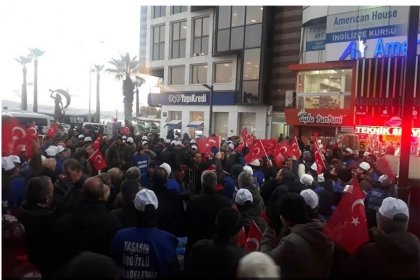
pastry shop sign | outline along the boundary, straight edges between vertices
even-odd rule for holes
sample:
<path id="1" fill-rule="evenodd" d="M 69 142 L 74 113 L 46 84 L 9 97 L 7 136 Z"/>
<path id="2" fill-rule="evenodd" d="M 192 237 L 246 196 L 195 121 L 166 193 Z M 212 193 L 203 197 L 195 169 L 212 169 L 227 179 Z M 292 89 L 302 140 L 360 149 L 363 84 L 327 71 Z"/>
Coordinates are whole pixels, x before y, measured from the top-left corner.
<path id="1" fill-rule="evenodd" d="M 343 124 L 343 120 L 344 116 L 342 115 L 337 115 L 335 116 L 330 114 L 322 115 L 318 113 L 313 115 L 309 112 L 306 112 L 305 109 L 301 109 L 298 113 L 297 115 L 299 123 L 306 124 L 335 124 L 333 125 Z"/>

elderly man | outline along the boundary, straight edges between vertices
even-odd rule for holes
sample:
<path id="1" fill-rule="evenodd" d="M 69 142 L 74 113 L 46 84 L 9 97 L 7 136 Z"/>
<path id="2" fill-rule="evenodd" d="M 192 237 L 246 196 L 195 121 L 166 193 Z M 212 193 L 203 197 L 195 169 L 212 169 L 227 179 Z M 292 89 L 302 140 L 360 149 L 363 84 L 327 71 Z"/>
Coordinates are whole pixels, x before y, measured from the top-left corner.
<path id="1" fill-rule="evenodd" d="M 79 198 L 81 192 L 82 186 L 87 177 L 82 171 L 82 167 L 78 161 L 74 159 L 67 159 L 63 165 L 64 173 L 68 182 L 70 183 L 70 187 L 67 190 L 64 197 L 63 207 L 61 210 L 64 212 L 72 210 Z"/>
<path id="2" fill-rule="evenodd" d="M 370 242 L 360 247 L 356 253 L 351 257 L 345 268 L 345 275 L 356 278 L 358 276 L 369 279 L 378 278 L 406 278 L 419 279 L 420 275 L 420 243 L 418 237 L 406 231 L 407 230 L 409 219 L 409 210 L 405 202 L 399 199 L 391 197 L 387 197 L 383 201 L 376 215 L 379 233 L 374 242 Z"/>

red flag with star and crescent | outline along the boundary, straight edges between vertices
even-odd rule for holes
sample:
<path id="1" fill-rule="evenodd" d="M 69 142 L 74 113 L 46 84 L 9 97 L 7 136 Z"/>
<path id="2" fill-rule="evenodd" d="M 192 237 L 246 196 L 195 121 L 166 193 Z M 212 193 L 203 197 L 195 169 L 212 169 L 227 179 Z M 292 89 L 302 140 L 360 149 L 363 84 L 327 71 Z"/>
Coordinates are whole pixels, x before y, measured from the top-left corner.
<path id="1" fill-rule="evenodd" d="M 317 173 L 318 175 L 323 173 L 324 172 L 326 168 L 325 163 L 322 156 L 317 143 L 315 141 L 312 147 L 313 155 L 314 153 L 314 158 L 316 165 L 317 169 Z"/>
<path id="2" fill-rule="evenodd" d="M 206 138 L 202 138 L 196 139 L 196 141 L 197 147 L 199 152 L 202 153 L 207 154 L 211 153 L 211 150 L 213 147 L 220 148 L 220 137 L 204 137 Z"/>
<path id="3" fill-rule="evenodd" d="M 246 241 L 244 248 L 247 252 L 257 251 L 260 249 L 261 241 L 263 234 L 259 228 L 255 223 L 253 220 L 252 220 Z"/>
<path id="4" fill-rule="evenodd" d="M 54 122 L 52 122 L 46 134 L 46 137 L 49 138 L 53 138 L 57 135 L 58 129 L 58 124 Z"/>
<path id="5" fill-rule="evenodd" d="M 353 178 L 352 185 L 349 185 L 344 189 L 343 196 L 336 209 L 330 218 L 323 232 L 332 239 L 338 245 L 350 253 L 354 253 L 360 246 L 369 241 L 369 237 L 364 204 L 364 195 L 357 180 Z"/>
<path id="6" fill-rule="evenodd" d="M 11 155 L 19 155 L 25 146 L 26 153 L 28 157 L 31 157 L 32 153 L 31 149 L 33 140 L 37 139 L 37 134 L 35 129 L 35 135 L 31 127 L 24 128 L 16 118 L 10 118 L 2 121 L 2 155 L 6 156 Z"/>
<path id="7" fill-rule="evenodd" d="M 253 134 L 248 134 L 247 129 L 248 128 L 243 128 L 241 132 L 241 135 L 244 143 L 246 147 L 249 147 L 253 145 L 255 141 L 256 138 L 255 137 Z"/>
<path id="8" fill-rule="evenodd" d="M 276 147 L 277 143 L 277 139 L 273 139 L 275 138 L 271 139 L 258 139 L 255 141 L 261 141 L 262 145 L 263 145 L 268 156 L 271 156 L 273 153 Z"/>
<path id="9" fill-rule="evenodd" d="M 302 152 L 299 147 L 297 139 L 297 137 L 295 136 L 290 144 L 290 155 L 296 157 L 296 159 L 299 159 L 301 157 L 302 153 Z"/>
<path id="10" fill-rule="evenodd" d="M 246 163 L 250 164 L 249 163 L 256 159 L 259 159 L 265 156 L 266 156 L 265 150 L 263 145 L 262 145 L 261 141 L 256 141 L 253 145 L 249 147 L 249 151 L 244 158 Z"/>
<path id="11" fill-rule="evenodd" d="M 100 147 L 100 143 L 102 138 L 102 134 L 100 134 L 96 139 L 92 145 L 92 147 L 94 150 L 98 150 Z"/>
<path id="12" fill-rule="evenodd" d="M 280 168 L 284 162 L 284 161 L 290 153 L 290 147 L 287 141 L 283 141 L 277 145 L 273 153 L 273 161 L 276 166 L 276 167 Z"/>
<path id="13" fill-rule="evenodd" d="M 98 171 L 107 167 L 107 164 L 102 154 L 99 149 L 97 151 L 96 149 L 89 158 L 90 162 L 97 172 Z"/>

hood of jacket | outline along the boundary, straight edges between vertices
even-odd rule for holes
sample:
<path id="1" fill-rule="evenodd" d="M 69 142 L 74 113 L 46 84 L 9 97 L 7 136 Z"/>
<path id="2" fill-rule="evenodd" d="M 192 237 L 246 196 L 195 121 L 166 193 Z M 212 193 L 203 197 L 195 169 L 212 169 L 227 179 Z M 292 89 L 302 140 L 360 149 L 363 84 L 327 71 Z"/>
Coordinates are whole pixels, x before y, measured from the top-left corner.
<path id="1" fill-rule="evenodd" d="M 393 233 L 379 235 L 376 240 L 377 245 L 379 249 L 388 255 L 392 255 L 399 256 L 406 258 L 411 259 L 419 258 L 420 242 L 416 236 L 411 233 L 407 232 L 395 232 Z"/>
<path id="2" fill-rule="evenodd" d="M 324 252 L 325 250 L 334 246 L 334 242 L 330 239 L 323 233 L 323 229 L 324 225 L 321 221 L 314 221 L 309 223 L 303 224 L 297 224 L 291 228 L 291 232 L 296 234 L 303 238 L 315 250 L 319 252 Z"/>

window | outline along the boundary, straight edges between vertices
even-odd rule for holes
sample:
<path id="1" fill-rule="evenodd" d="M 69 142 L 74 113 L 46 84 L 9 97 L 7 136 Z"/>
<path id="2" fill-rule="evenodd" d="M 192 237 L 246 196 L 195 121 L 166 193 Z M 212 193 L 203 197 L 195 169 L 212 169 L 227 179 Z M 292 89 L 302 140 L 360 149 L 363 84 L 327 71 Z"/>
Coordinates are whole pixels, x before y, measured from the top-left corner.
<path id="1" fill-rule="evenodd" d="M 247 128 L 248 133 L 253 134 L 255 135 L 256 115 L 256 113 L 248 113 L 242 112 L 244 113 L 239 113 L 239 126 L 241 129 L 246 128 Z"/>
<path id="2" fill-rule="evenodd" d="M 243 103 L 258 103 L 259 89 L 258 90 L 259 84 L 260 58 L 260 48 L 256 48 L 254 49 L 246 49 L 244 53 L 243 74 L 243 85 L 242 89 L 243 93 Z"/>
<path id="3" fill-rule="evenodd" d="M 171 54 L 171 58 L 183 58 L 185 57 L 186 45 L 186 34 L 187 22 L 185 21 L 181 21 L 183 22 L 178 22 L 172 23 L 172 43 Z"/>
<path id="4" fill-rule="evenodd" d="M 311 108 L 332 109 L 350 109 L 352 70 L 350 69 L 330 69 L 328 70 L 302 71 L 298 73 L 298 85 L 297 102 L 298 108 L 313 109 Z"/>
<path id="5" fill-rule="evenodd" d="M 230 62 L 226 62 L 224 63 L 218 63 L 214 64 L 214 82 L 217 83 L 230 83 L 232 80 L 232 63 Z"/>
<path id="6" fill-rule="evenodd" d="M 152 16 L 153 18 L 157 18 L 162 17 L 166 15 L 166 7 L 164 6 L 153 6 L 152 12 Z"/>
<path id="7" fill-rule="evenodd" d="M 184 84 L 185 80 L 185 67 L 183 66 L 178 66 L 176 67 L 170 67 L 170 84 L 175 85 L 180 84 Z"/>
<path id="8" fill-rule="evenodd" d="M 261 46 L 262 30 L 262 20 L 263 6 L 219 6 L 218 11 L 217 42 L 216 49 L 218 52 L 248 48 L 253 48 Z"/>
<path id="9" fill-rule="evenodd" d="M 193 47 L 192 56 L 205 55 L 209 54 L 208 53 L 209 35 L 209 17 L 202 17 L 204 18 L 200 18 L 194 19 Z"/>
<path id="10" fill-rule="evenodd" d="M 153 26 L 153 43 L 152 56 L 152 60 L 163 60 L 164 58 L 165 35 L 165 27 L 164 25 L 161 25 L 157 26 Z"/>
<path id="11" fill-rule="evenodd" d="M 187 6 L 172 6 L 171 9 L 171 14 L 176 14 L 180 13 L 188 11 L 187 10 Z"/>
<path id="12" fill-rule="evenodd" d="M 215 112 L 214 115 L 214 133 L 217 135 L 219 135 L 226 138 L 228 137 L 228 121 L 229 113 L 227 112 Z"/>
<path id="13" fill-rule="evenodd" d="M 200 84 L 207 83 L 207 72 L 208 66 L 206 65 L 192 65 L 191 72 L 191 84 Z"/>

